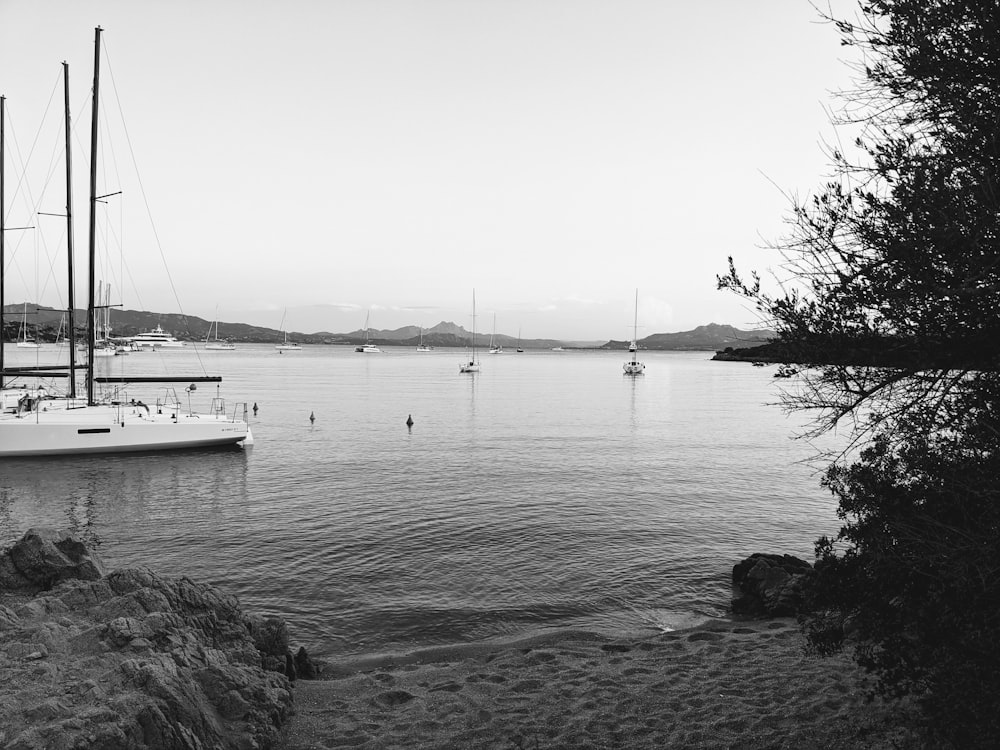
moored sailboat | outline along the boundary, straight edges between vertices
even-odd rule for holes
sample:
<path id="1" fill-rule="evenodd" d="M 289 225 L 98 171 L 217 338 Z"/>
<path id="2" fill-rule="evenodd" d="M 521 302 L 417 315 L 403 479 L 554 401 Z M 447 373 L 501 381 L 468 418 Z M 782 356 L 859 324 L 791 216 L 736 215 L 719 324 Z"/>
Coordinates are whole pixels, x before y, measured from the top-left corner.
<path id="1" fill-rule="evenodd" d="M 18 340 L 16 344 L 16 348 L 28 348 L 35 349 L 39 348 L 39 343 L 33 338 L 29 337 L 28 333 L 27 318 L 27 303 L 25 303 L 21 327 L 20 327 Z"/>
<path id="2" fill-rule="evenodd" d="M 216 310 L 216 315 L 212 325 L 210 325 L 208 333 L 206 337 L 205 350 L 222 351 L 232 351 L 236 349 L 235 345 L 227 339 L 219 339 L 218 332 L 218 310 Z M 215 336 L 213 336 L 213 328 Z"/>
<path id="3" fill-rule="evenodd" d="M 637 360 L 637 352 L 638 348 L 637 339 L 637 317 L 638 295 L 638 290 L 636 290 L 635 308 L 633 332 L 633 336 L 629 346 L 630 360 L 623 364 L 623 370 L 625 375 L 638 375 L 644 373 L 645 365 Z"/>
<path id="4" fill-rule="evenodd" d="M 90 180 L 90 211 L 87 342 L 88 354 L 85 369 L 86 396 L 77 396 L 75 346 L 69 346 L 68 367 L 48 367 L 0 369 L 0 458 L 15 456 L 41 456 L 169 450 L 252 444 L 245 403 L 229 407 L 218 394 L 207 413 L 197 413 L 190 407 L 190 396 L 200 382 L 222 382 L 219 376 L 174 377 L 98 377 L 95 372 L 94 355 L 97 325 L 94 271 L 96 238 L 97 172 L 100 52 L 100 27 L 95 34 Z M 73 308 L 72 195 L 68 65 L 64 64 L 65 76 L 68 251 L 70 332 L 73 336 Z M 188 404 L 183 404 L 173 387 L 166 387 L 162 396 L 147 404 L 128 395 L 127 384 L 187 382 Z M 6 377 L 35 379 L 68 378 L 68 388 L 62 394 L 44 385 L 22 386 L 5 384 Z M 114 386 L 100 395 L 95 392 L 97 384 Z M 0 261 L 0 289 L 4 284 Z"/>
<path id="5" fill-rule="evenodd" d="M 302 347 L 297 343 L 293 341 L 289 341 L 287 332 L 284 328 L 285 316 L 287 312 L 287 307 L 283 314 L 281 324 L 281 328 L 283 336 L 283 342 L 276 345 L 275 347 L 279 353 L 290 352 L 297 352 L 302 351 Z"/>
<path id="6" fill-rule="evenodd" d="M 476 354 L 476 314 L 475 291 L 473 289 L 472 318 L 472 330 L 471 355 L 468 362 L 460 364 L 460 373 L 476 373 L 480 371 L 480 364 Z"/>
<path id="7" fill-rule="evenodd" d="M 355 351 L 359 353 L 381 353 L 381 349 L 370 340 L 370 331 L 369 326 L 370 310 L 366 316 L 364 332 L 365 336 L 365 342 L 355 348 Z"/>
<path id="8" fill-rule="evenodd" d="M 488 351 L 489 354 L 503 353 L 503 346 L 496 341 L 496 316 L 494 313 L 493 320 L 493 329 L 490 340 L 490 345 Z"/>

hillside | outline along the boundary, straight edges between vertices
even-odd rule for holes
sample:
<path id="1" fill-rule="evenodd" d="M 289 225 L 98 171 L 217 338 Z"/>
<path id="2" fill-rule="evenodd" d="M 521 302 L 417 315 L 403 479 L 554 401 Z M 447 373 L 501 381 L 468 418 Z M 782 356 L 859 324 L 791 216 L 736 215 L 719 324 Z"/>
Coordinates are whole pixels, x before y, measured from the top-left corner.
<path id="1" fill-rule="evenodd" d="M 738 348 L 756 346 L 767 342 L 774 335 L 768 331 L 742 331 L 731 326 L 712 323 L 686 332 L 654 334 L 639 341 L 640 348 L 650 350 L 675 350 L 716 351 L 727 347 Z M 183 340 L 198 341 L 206 339 L 212 322 L 195 316 L 156 312 L 112 309 L 110 313 L 112 336 L 125 338 L 159 326 Z M 276 329 L 219 321 L 218 336 L 239 343 L 277 343 L 283 339 L 282 332 Z M 28 303 L 28 328 L 39 341 L 52 342 L 57 338 L 64 312 Z M 453 322 L 443 321 L 432 327 L 423 329 L 424 344 L 436 347 L 463 347 L 470 343 L 471 333 Z M 322 332 L 308 333 L 289 331 L 289 338 L 302 344 L 331 344 L 354 345 L 365 341 L 365 332 L 361 329 L 344 333 Z M 405 326 L 394 330 L 369 329 L 369 338 L 379 345 L 415 346 L 420 342 L 421 328 L 416 326 Z M 555 339 L 523 339 L 497 334 L 493 340 L 507 349 L 514 349 L 519 342 L 523 348 L 536 349 L 575 345 Z M 16 341 L 21 324 L 24 309 L 23 303 L 4 306 L 4 341 Z M 85 329 L 85 310 L 75 312 L 77 335 L 81 336 Z M 596 348 L 625 350 L 629 343 L 624 341 L 610 341 Z M 485 347 L 490 343 L 490 334 L 477 333 L 476 344 Z"/>
<path id="2" fill-rule="evenodd" d="M 737 349 L 760 346 L 774 337 L 774 333 L 766 330 L 741 330 L 729 325 L 710 323 L 685 332 L 653 334 L 638 341 L 640 349 L 653 350 L 696 351 L 716 351 L 727 348 Z M 616 349 L 627 348 L 628 342 L 610 341 L 601 348 Z"/>

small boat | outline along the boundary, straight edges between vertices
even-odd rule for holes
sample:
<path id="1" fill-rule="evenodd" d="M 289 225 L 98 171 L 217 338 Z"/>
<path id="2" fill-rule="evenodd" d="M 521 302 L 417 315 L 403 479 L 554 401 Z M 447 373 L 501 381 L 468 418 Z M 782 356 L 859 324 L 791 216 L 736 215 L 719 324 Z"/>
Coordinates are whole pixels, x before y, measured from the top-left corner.
<path id="1" fill-rule="evenodd" d="M 366 318 L 364 331 L 365 335 L 365 343 L 356 347 L 355 351 L 359 353 L 381 353 L 381 350 L 374 344 L 370 340 L 370 331 L 369 326 L 370 310 Z"/>
<path id="2" fill-rule="evenodd" d="M 22 324 L 20 328 L 18 340 L 16 344 L 16 348 L 24 348 L 37 349 L 41 347 L 35 339 L 28 337 L 26 302 L 24 308 Z"/>
<path id="3" fill-rule="evenodd" d="M 218 339 L 218 314 L 216 310 L 216 317 L 213 323 L 210 327 L 206 337 L 205 350 L 222 351 L 232 351 L 236 349 L 236 346 L 228 340 Z M 215 335 L 213 339 L 213 328 Z"/>
<path id="4" fill-rule="evenodd" d="M 638 295 L 638 290 L 636 290 L 635 309 L 635 313 L 633 331 L 633 336 L 630 343 L 629 350 L 631 355 L 629 361 L 623 364 L 623 370 L 625 375 L 638 375 L 643 374 L 645 367 L 644 363 L 637 361 L 637 354 L 638 347 L 637 340 L 637 317 Z"/>
<path id="5" fill-rule="evenodd" d="M 476 356 L 476 330 L 475 293 L 473 289 L 472 320 L 472 336 L 471 355 L 468 361 L 460 364 L 460 373 L 476 373 L 480 371 L 480 364 Z"/>
<path id="6" fill-rule="evenodd" d="M 433 351 L 433 346 L 425 345 L 423 339 L 424 330 L 421 327 L 420 332 L 420 340 L 418 345 L 415 350 L 418 352 L 428 352 Z"/>
<path id="7" fill-rule="evenodd" d="M 519 353 L 523 353 L 523 349 L 520 344 L 521 334 L 521 329 L 519 328 L 516 348 L 516 352 Z"/>
<path id="8" fill-rule="evenodd" d="M 493 331 L 491 335 L 490 341 L 490 345 L 488 351 L 489 354 L 497 354 L 503 352 L 503 347 L 497 343 L 495 343 L 496 315 L 494 313 L 493 326 Z"/>
<path id="9" fill-rule="evenodd" d="M 287 332 L 284 328 L 285 317 L 287 312 L 287 307 L 283 313 L 280 327 L 283 335 L 283 342 L 276 345 L 275 348 L 280 353 L 302 351 L 303 349 L 298 343 L 289 341 Z"/>

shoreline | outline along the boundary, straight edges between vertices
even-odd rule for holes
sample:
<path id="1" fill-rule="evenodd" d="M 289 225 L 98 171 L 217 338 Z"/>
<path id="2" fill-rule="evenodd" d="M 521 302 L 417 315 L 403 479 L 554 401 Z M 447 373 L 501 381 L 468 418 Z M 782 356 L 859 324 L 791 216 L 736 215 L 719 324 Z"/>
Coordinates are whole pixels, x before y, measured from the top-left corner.
<path id="1" fill-rule="evenodd" d="M 564 630 L 486 642 L 415 650 L 406 654 L 372 655 L 322 662 L 324 670 L 317 680 L 295 682 L 295 714 L 282 730 L 282 749 L 313 750 L 326 747 L 385 748 L 745 748 L 858 748 L 905 747 L 909 736 L 896 707 L 866 699 L 870 681 L 846 653 L 828 658 L 806 653 L 804 638 L 793 618 L 754 620 L 737 617 L 714 618 L 694 627 L 648 635 Z"/>

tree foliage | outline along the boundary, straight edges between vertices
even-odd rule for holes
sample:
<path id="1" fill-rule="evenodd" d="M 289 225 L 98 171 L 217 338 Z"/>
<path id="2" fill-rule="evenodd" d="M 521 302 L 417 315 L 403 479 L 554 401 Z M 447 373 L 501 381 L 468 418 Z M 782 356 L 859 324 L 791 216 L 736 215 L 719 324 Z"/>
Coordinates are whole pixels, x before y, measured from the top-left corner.
<path id="1" fill-rule="evenodd" d="M 834 463 L 824 481 L 838 498 L 843 527 L 836 540 L 819 540 L 816 606 L 845 613 L 859 639 L 859 660 L 877 673 L 884 691 L 920 695 L 929 716 L 965 746 L 999 744 L 1000 682 L 990 671 L 1000 663 L 1000 651 L 988 644 L 998 631 L 1000 563 L 1000 491 L 1000 216 L 1000 4 L 995 0 L 871 0 L 862 3 L 857 19 L 835 21 L 844 43 L 860 52 L 863 80 L 845 96 L 841 118 L 861 130 L 852 154 L 833 152 L 834 176 L 812 199 L 793 206 L 788 237 L 775 246 L 785 260 L 779 293 L 767 292 L 757 274 L 744 281 L 732 261 L 719 286 L 750 297 L 775 331 L 788 362 L 778 374 L 797 377 L 787 396 L 788 407 L 815 409 L 817 430 L 827 429 L 852 416 L 855 437 L 867 447 L 853 464 Z M 811 621 L 814 643 L 830 635 L 819 613 Z"/>

